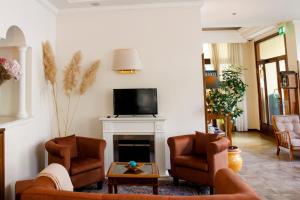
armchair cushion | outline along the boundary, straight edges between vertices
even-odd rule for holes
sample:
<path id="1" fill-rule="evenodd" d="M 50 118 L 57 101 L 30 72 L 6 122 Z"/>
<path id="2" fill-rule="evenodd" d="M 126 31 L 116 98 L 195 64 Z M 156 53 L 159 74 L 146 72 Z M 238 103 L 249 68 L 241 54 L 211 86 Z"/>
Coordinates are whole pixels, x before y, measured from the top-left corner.
<path id="1" fill-rule="evenodd" d="M 218 139 L 218 135 L 216 134 L 209 134 L 203 133 L 196 131 L 195 142 L 195 152 L 199 154 L 206 154 L 207 152 L 207 146 L 209 142 L 212 142 L 217 140 Z"/>
<path id="2" fill-rule="evenodd" d="M 88 158 L 73 158 L 71 162 L 71 175 L 74 175 L 91 170 L 101 167 L 103 167 L 103 163 L 98 159 Z"/>
<path id="3" fill-rule="evenodd" d="M 77 140 L 77 147 L 78 157 L 86 157 L 93 158 L 97 159 L 104 160 L 104 152 L 106 145 L 106 144 L 105 140 L 92 138 L 82 137 L 77 136 L 76 138 Z"/>
<path id="4" fill-rule="evenodd" d="M 278 131 L 289 131 L 291 138 L 299 138 L 300 140 L 300 120 L 298 115 L 274 115 L 273 118 L 273 124 L 277 132 Z"/>
<path id="5" fill-rule="evenodd" d="M 78 155 L 77 150 L 77 146 L 76 137 L 75 135 L 71 135 L 71 136 L 57 138 L 55 139 L 55 143 L 62 145 L 67 146 L 70 148 L 70 157 L 73 158 L 77 157 Z"/>
<path id="6" fill-rule="evenodd" d="M 297 147 L 300 148 L 300 139 L 291 139 L 291 143 L 293 147 Z"/>
<path id="7" fill-rule="evenodd" d="M 207 160 L 205 155 L 202 155 L 197 154 L 193 155 L 187 155 L 177 156 L 173 159 L 174 163 L 178 166 L 186 167 L 198 170 L 207 171 L 208 171 L 208 165 Z"/>

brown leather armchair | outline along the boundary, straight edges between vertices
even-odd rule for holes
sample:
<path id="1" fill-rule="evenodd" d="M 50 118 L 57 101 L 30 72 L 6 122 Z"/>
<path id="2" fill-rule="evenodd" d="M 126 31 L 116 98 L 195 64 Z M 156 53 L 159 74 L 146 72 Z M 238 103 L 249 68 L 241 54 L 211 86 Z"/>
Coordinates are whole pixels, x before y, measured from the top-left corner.
<path id="1" fill-rule="evenodd" d="M 97 182 L 98 188 L 102 188 L 103 180 L 105 179 L 104 170 L 104 151 L 106 146 L 106 142 L 104 140 L 98 139 L 89 138 L 72 135 L 70 136 L 52 139 L 45 144 L 45 147 L 48 152 L 48 164 L 54 163 L 58 163 L 64 166 L 68 171 L 73 184 L 75 189 L 84 186 L 95 183 Z"/>
<path id="2" fill-rule="evenodd" d="M 168 143 L 170 150 L 171 169 L 170 173 L 174 180 L 174 184 L 177 185 L 180 178 L 181 179 L 195 183 L 201 185 L 208 185 L 211 189 L 211 193 L 213 192 L 215 173 L 220 169 L 228 167 L 227 149 L 229 145 L 229 140 L 223 137 L 218 139 L 215 135 L 207 134 L 197 133 L 192 135 L 185 135 L 172 137 L 168 138 Z"/>

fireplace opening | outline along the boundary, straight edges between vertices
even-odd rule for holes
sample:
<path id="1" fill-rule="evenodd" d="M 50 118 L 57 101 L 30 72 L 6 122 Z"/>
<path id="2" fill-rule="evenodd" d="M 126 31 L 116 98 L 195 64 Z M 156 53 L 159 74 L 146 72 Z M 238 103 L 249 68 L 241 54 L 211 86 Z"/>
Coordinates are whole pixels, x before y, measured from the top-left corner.
<path id="1" fill-rule="evenodd" d="M 114 146 L 114 161 L 117 162 L 127 162 L 133 160 L 139 162 L 154 162 L 154 136 L 152 135 L 115 135 L 113 136 Z"/>

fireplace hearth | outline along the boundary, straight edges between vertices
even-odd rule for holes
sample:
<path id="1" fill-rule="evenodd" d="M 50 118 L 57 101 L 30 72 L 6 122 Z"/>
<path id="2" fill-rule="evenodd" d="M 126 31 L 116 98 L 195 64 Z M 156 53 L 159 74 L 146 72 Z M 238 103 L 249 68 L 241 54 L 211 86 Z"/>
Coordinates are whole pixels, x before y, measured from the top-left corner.
<path id="1" fill-rule="evenodd" d="M 154 147 L 154 136 L 152 135 L 114 135 L 113 137 L 114 159 L 115 162 L 127 162 L 133 160 L 139 162 L 154 162 L 155 160 Z"/>

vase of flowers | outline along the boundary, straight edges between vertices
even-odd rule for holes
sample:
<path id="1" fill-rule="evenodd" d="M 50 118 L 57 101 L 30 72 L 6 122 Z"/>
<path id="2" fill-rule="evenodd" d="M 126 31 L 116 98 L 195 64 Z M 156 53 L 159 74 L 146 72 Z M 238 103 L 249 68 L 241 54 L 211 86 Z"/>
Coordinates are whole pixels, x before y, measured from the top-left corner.
<path id="1" fill-rule="evenodd" d="M 10 79 L 12 79 L 19 80 L 19 79 L 21 75 L 21 67 L 19 63 L 15 60 L 4 58 L 0 58 L 0 85 L 4 83 L 6 81 Z"/>

